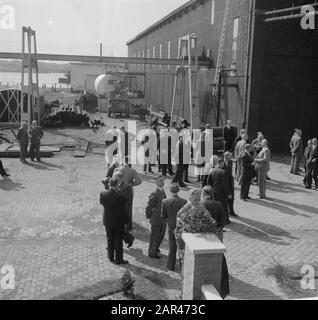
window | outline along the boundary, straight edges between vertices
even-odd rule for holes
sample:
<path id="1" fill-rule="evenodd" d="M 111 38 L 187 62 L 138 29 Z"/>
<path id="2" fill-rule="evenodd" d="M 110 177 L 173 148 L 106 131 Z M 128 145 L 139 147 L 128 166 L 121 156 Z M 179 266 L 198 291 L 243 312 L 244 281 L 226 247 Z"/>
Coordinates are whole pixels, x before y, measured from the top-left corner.
<path id="1" fill-rule="evenodd" d="M 162 59 L 162 44 L 160 44 L 159 47 L 159 58 Z M 160 63 L 159 68 L 160 71 L 162 69 L 162 65 Z"/>
<path id="2" fill-rule="evenodd" d="M 171 57 L 171 41 L 168 41 L 168 48 L 167 55 L 167 59 L 170 59 Z M 168 64 L 167 69 L 170 70 L 170 65 L 169 66 Z"/>
<path id="3" fill-rule="evenodd" d="M 150 49 L 147 49 L 147 58 L 150 58 Z M 151 69 L 150 68 L 149 64 L 147 64 L 147 70 Z"/>
<path id="4" fill-rule="evenodd" d="M 153 58 L 155 58 L 155 46 L 153 46 Z M 155 68 L 155 65 L 152 65 L 153 69 Z"/>
<path id="5" fill-rule="evenodd" d="M 239 29 L 239 18 L 235 18 L 234 20 L 233 27 L 233 37 L 232 54 L 232 63 L 236 63 L 237 61 L 237 53 L 238 47 Z"/>
<path id="6" fill-rule="evenodd" d="M 215 24 L 214 23 L 215 15 L 215 0 L 211 0 L 211 25 Z"/>

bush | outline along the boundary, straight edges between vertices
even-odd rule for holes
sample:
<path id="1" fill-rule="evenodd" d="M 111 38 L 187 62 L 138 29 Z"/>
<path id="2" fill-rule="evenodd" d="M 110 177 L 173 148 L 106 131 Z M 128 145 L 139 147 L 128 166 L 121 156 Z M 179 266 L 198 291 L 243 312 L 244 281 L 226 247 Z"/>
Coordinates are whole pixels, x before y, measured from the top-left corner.
<path id="1" fill-rule="evenodd" d="M 135 288 L 135 280 L 132 276 L 130 272 L 127 270 L 123 275 L 120 280 L 121 288 L 125 296 L 128 297 L 134 298 L 135 296 L 134 292 Z"/>

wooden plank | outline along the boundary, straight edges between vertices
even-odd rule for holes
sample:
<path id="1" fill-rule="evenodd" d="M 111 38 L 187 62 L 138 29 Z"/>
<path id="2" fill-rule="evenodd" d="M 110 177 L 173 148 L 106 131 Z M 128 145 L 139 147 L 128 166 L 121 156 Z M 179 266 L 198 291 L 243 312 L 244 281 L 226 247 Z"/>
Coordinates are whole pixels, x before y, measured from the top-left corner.
<path id="1" fill-rule="evenodd" d="M 89 143 L 86 141 L 84 142 L 80 142 L 76 147 L 73 154 L 73 157 L 85 157 L 86 155 L 86 154 L 88 147 Z"/>

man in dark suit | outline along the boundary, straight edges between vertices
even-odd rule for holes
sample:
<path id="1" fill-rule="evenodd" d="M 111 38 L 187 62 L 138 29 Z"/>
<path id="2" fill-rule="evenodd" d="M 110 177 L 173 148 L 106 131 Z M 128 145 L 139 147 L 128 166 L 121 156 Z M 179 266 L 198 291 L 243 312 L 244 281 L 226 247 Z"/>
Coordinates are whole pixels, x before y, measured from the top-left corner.
<path id="1" fill-rule="evenodd" d="M 228 151 L 233 152 L 234 150 L 234 143 L 236 136 L 234 127 L 231 126 L 231 120 L 227 120 L 227 124 L 224 128 L 224 137 L 225 147 L 225 151 Z"/>
<path id="2" fill-rule="evenodd" d="M 161 212 L 161 216 L 163 219 L 167 219 L 168 226 L 169 244 L 169 252 L 167 264 L 167 268 L 172 271 L 174 271 L 176 262 L 177 245 L 175 235 L 175 230 L 177 222 L 177 213 L 187 202 L 186 200 L 178 196 L 179 188 L 177 184 L 171 184 L 170 191 L 172 195 L 171 197 L 162 201 Z"/>
<path id="3" fill-rule="evenodd" d="M 113 174 L 113 179 L 117 180 L 118 184 L 118 191 L 122 193 L 125 197 L 125 205 L 127 213 L 128 218 L 130 209 L 129 205 L 132 201 L 131 196 L 133 193 L 132 189 L 133 187 L 129 185 L 124 181 L 124 177 L 122 173 L 118 171 Z M 135 238 L 132 233 L 128 231 L 130 227 L 128 223 L 126 226 L 125 224 L 125 231 L 123 237 L 124 242 L 126 243 L 128 248 L 132 246 L 135 239 Z"/>
<path id="4" fill-rule="evenodd" d="M 177 165 L 176 173 L 172 181 L 172 183 L 176 183 L 180 186 L 178 187 L 184 188 L 187 186 L 184 182 L 183 179 L 183 175 L 185 167 L 185 163 L 183 155 L 183 151 L 185 146 L 183 141 L 183 137 L 181 136 L 180 135 L 176 148 L 176 152 L 174 158 Z"/>
<path id="5" fill-rule="evenodd" d="M 164 177 L 160 176 L 156 178 L 156 187 L 154 191 L 150 194 L 146 208 L 146 218 L 149 219 L 151 226 L 151 234 L 148 252 L 149 257 L 157 259 L 161 257 L 158 255 L 160 246 L 164 238 L 166 231 L 166 220 L 161 217 L 161 208 L 162 200 L 166 198 L 165 192 L 163 188 L 164 184 Z"/>
<path id="6" fill-rule="evenodd" d="M 108 258 L 112 263 L 114 260 L 114 254 L 115 252 L 115 263 L 119 265 L 120 264 L 126 264 L 129 262 L 123 259 L 123 237 L 125 229 L 125 224 L 129 223 L 128 222 L 128 217 L 126 207 L 126 203 L 125 196 L 117 191 L 118 183 L 114 178 L 109 181 L 109 190 L 104 191 L 100 193 L 100 202 L 104 208 L 103 221 L 106 231 L 108 246 Z"/>
<path id="7" fill-rule="evenodd" d="M 306 163 L 306 174 L 305 181 L 304 179 L 306 189 L 311 189 L 312 187 L 312 180 L 314 180 L 316 190 L 318 187 L 318 180 L 317 176 L 318 166 L 318 153 L 317 138 L 312 139 L 312 144 L 309 148 L 308 153 L 308 157 Z"/>
<path id="8" fill-rule="evenodd" d="M 299 175 L 300 165 L 301 159 L 303 155 L 303 148 L 302 135 L 302 131 L 299 129 L 295 129 L 295 133 L 291 139 L 290 144 L 291 156 L 292 154 L 290 173 L 297 175 Z"/>
<path id="9" fill-rule="evenodd" d="M 247 201 L 247 199 L 251 199 L 249 196 L 249 191 L 252 180 L 254 176 L 254 173 L 253 158 L 251 154 L 252 150 L 252 146 L 248 144 L 248 145 L 245 146 L 245 150 L 241 158 L 242 169 L 241 182 L 241 191 L 240 198 L 245 201 Z"/>
<path id="10" fill-rule="evenodd" d="M 225 162 L 224 164 L 224 159 L 218 159 L 218 163 L 216 168 L 212 169 L 212 170 L 209 175 L 207 181 L 207 185 L 211 186 L 213 191 L 213 196 L 215 200 L 221 202 L 226 216 L 226 224 L 230 224 L 227 200 L 232 198 L 231 193 L 230 187 L 228 179 L 228 175 L 226 171 L 224 170 Z"/>
<path id="11" fill-rule="evenodd" d="M 226 218 L 224 210 L 221 203 L 217 201 L 213 200 L 213 191 L 211 187 L 206 185 L 203 189 L 203 198 L 201 202 L 210 213 L 212 217 L 217 223 L 216 228 L 217 226 L 217 235 L 221 242 L 223 242 L 223 229 L 225 226 L 226 222 Z"/>
<path id="12" fill-rule="evenodd" d="M 232 197 L 227 199 L 229 211 L 229 214 L 234 217 L 238 217 L 238 216 L 234 211 L 234 199 L 235 189 L 233 173 L 233 168 L 232 153 L 227 151 L 224 155 L 224 160 L 225 164 L 224 168 L 227 173 L 230 187 L 230 192 Z"/>
<path id="13" fill-rule="evenodd" d="M 170 131 L 173 134 L 178 132 L 174 129 L 171 129 L 167 128 L 169 129 L 164 129 L 159 136 L 158 143 L 158 152 L 159 150 L 158 161 L 160 170 L 158 171 L 161 171 L 163 176 L 166 176 L 168 171 L 170 176 L 173 176 L 174 174 L 172 166 L 172 145 L 174 142 L 174 137 L 170 135 Z M 165 154 L 167 157 L 167 159 L 163 160 L 164 156 Z"/>

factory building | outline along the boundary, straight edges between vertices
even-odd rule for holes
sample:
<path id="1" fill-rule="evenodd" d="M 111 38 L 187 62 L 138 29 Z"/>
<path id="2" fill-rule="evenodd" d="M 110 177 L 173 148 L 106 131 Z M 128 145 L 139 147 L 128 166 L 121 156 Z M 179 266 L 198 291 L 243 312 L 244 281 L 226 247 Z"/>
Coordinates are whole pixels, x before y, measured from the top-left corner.
<path id="1" fill-rule="evenodd" d="M 262 131 L 270 140 L 272 150 L 276 152 L 288 152 L 290 136 L 295 128 L 303 128 L 304 138 L 318 136 L 318 21 L 315 29 L 305 29 L 301 27 L 301 6 L 312 3 L 312 0 L 230 0 L 228 9 L 225 0 L 191 0 L 139 34 L 127 42 L 129 57 L 146 58 L 177 58 L 181 39 L 189 34 L 196 34 L 196 46 L 199 59 L 199 71 L 197 75 L 199 106 L 193 110 L 193 124 L 196 128 L 201 122 L 216 125 L 224 125 L 227 119 L 231 119 L 239 128 L 246 127 L 250 136 L 254 136 L 258 131 Z M 173 91 L 173 82 L 176 66 L 146 65 L 130 65 L 130 71 L 145 72 L 145 89 L 148 102 L 169 112 L 171 110 Z M 216 104 L 212 94 L 222 34 L 222 25 L 227 10 L 227 20 L 222 51 L 222 68 L 220 86 L 220 99 Z M 181 107 L 181 117 L 189 119 L 189 110 Z M 186 91 L 183 104 L 188 104 L 188 95 Z"/>

